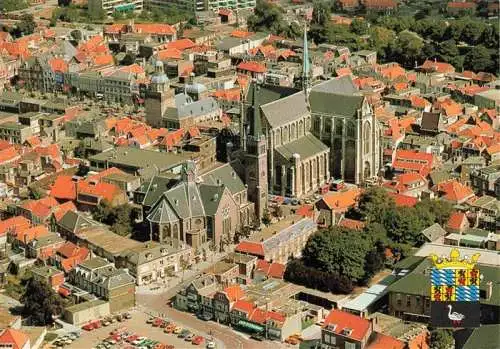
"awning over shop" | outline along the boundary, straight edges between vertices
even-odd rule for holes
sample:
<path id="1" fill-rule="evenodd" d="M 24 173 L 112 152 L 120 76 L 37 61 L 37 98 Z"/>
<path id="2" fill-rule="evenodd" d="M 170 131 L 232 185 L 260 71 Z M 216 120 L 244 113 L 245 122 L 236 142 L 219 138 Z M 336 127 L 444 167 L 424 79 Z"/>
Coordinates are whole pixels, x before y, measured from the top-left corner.
<path id="1" fill-rule="evenodd" d="M 256 332 L 262 332 L 264 331 L 264 327 L 251 322 L 250 322 L 243 320 L 239 320 L 237 324 L 237 325 L 249 330 Z"/>

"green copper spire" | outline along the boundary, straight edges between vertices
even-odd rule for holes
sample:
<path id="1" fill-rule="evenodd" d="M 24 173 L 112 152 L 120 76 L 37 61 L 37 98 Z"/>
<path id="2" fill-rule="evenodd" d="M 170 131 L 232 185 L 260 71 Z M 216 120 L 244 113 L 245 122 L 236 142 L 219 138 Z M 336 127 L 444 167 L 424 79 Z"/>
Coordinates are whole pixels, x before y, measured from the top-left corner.
<path id="1" fill-rule="evenodd" d="M 304 25 L 303 46 L 303 67 L 302 76 L 304 88 L 308 85 L 310 70 L 310 65 L 308 48 L 307 33 L 307 25 Z"/>

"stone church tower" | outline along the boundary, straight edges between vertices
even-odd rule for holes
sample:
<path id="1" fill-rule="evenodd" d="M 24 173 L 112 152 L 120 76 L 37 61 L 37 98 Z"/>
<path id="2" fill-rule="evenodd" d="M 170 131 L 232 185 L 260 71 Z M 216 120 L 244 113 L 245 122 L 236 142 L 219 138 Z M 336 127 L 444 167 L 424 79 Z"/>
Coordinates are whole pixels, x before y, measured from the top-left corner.
<path id="1" fill-rule="evenodd" d="M 249 201 L 254 202 L 256 215 L 259 220 L 263 217 L 263 213 L 267 209 L 268 199 L 268 180 L 267 151 L 266 138 L 262 131 L 261 114 L 260 105 L 258 102 L 258 85 L 255 80 L 250 87 L 247 96 L 247 100 L 251 99 L 250 105 L 243 101 L 243 128 L 242 147 L 244 156 L 245 176 L 245 182 L 248 187 L 248 197 Z"/>
<path id="2" fill-rule="evenodd" d="M 159 128 L 164 126 L 162 119 L 167 107 L 174 105 L 174 91 L 170 87 L 170 82 L 164 71 L 164 67 L 162 61 L 157 61 L 155 65 L 155 71 L 151 79 L 151 83 L 149 89 L 146 93 L 145 105 L 146 113 L 146 120 L 147 124 L 153 127 Z"/>

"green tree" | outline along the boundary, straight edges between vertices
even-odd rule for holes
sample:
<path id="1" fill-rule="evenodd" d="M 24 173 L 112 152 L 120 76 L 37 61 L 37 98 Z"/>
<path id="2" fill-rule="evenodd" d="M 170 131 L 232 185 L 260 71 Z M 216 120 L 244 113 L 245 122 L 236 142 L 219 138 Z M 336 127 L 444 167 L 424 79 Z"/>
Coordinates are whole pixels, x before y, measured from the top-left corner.
<path id="1" fill-rule="evenodd" d="M 352 33 L 359 35 L 363 35 L 367 34 L 369 27 L 368 21 L 361 19 L 356 18 L 351 22 L 350 29 Z"/>
<path id="2" fill-rule="evenodd" d="M 402 31 L 399 35 L 396 41 L 393 53 L 393 58 L 403 65 L 407 67 L 412 67 L 415 61 L 419 59 L 421 55 L 421 52 L 424 46 L 424 41 L 416 33 L 408 31 Z"/>
<path id="3" fill-rule="evenodd" d="M 309 31 L 309 37 L 317 44 L 324 43 L 329 40 L 329 29 L 331 26 L 330 19 L 331 15 L 330 10 L 326 2 L 320 1 L 314 2 L 311 24 Z"/>
<path id="4" fill-rule="evenodd" d="M 368 223 L 375 222 L 381 222 L 382 217 L 389 211 L 394 210 L 395 206 L 394 200 L 387 194 L 386 190 L 380 187 L 370 187 L 361 195 L 359 203 L 359 210 L 361 214 L 365 219 Z"/>
<path id="5" fill-rule="evenodd" d="M 389 52 L 389 48 L 395 43 L 396 37 L 396 33 L 391 30 L 381 26 L 375 26 L 371 28 L 370 33 L 369 44 L 372 49 L 377 51 L 377 56 L 383 59 L 387 56 Z"/>
<path id="6" fill-rule="evenodd" d="M 430 344 L 430 348 L 433 349 L 449 349 L 454 348 L 455 340 L 454 340 L 452 332 L 450 330 L 440 329 L 436 329 L 431 332 Z"/>
<path id="7" fill-rule="evenodd" d="M 28 8 L 29 6 L 28 2 L 25 0 L 4 0 L 2 6 L 3 11 L 8 12 L 12 11 L 21 10 Z"/>
<path id="8" fill-rule="evenodd" d="M 278 6 L 272 3 L 262 0 L 258 0 L 255 7 L 254 14 L 249 17 L 247 21 L 248 28 L 253 31 L 260 31 L 269 32 L 277 34 L 281 34 L 286 32 L 288 26 L 285 22 L 283 18 L 283 13 L 282 9 Z"/>
<path id="9" fill-rule="evenodd" d="M 403 31 L 412 29 L 415 25 L 415 19 L 410 16 L 384 16 L 377 19 L 377 25 L 381 25 L 398 33 Z"/>
<path id="10" fill-rule="evenodd" d="M 362 233 L 348 229 L 338 227 L 334 227 L 330 229 L 319 231 L 311 236 L 307 242 L 303 252 L 303 258 L 306 265 L 328 273 L 337 273 L 354 281 L 357 281 L 363 278 L 365 274 L 364 268 L 366 255 L 369 249 L 368 242 L 364 237 Z"/>
<path id="11" fill-rule="evenodd" d="M 455 40 L 452 39 L 441 42 L 438 46 L 440 60 L 450 63 L 458 56 L 460 55 L 460 53 Z"/>
<path id="12" fill-rule="evenodd" d="M 110 226 L 111 230 L 118 235 L 125 236 L 130 235 L 134 229 L 135 223 L 136 213 L 133 208 L 130 204 L 123 204 L 118 206 L 112 207 L 105 201 L 102 201 L 97 207 L 93 214 L 94 219 L 98 221 L 106 224 Z"/>
<path id="13" fill-rule="evenodd" d="M 54 320 L 54 316 L 61 314 L 63 308 L 61 299 L 45 281 L 38 280 L 37 278 L 31 277 L 25 283 L 25 291 L 21 298 L 21 302 L 23 303 L 23 314 L 30 318 L 31 324 L 39 326 L 44 326 L 52 324 Z"/>
<path id="14" fill-rule="evenodd" d="M 267 227 L 271 222 L 271 220 L 272 218 L 269 211 L 266 209 L 263 214 L 262 221 L 262 223 L 266 225 Z"/>
<path id="15" fill-rule="evenodd" d="M 490 51 L 484 45 L 479 45 L 472 49 L 471 49 L 464 59 L 464 68 L 468 70 L 478 71 L 490 71 L 490 69 L 494 69 L 493 65 L 494 63 Z"/>
<path id="16" fill-rule="evenodd" d="M 438 18 L 433 17 L 429 17 L 416 21 L 414 29 L 417 33 L 423 37 L 428 38 L 435 41 L 443 41 L 443 36 L 446 30 L 446 23 L 442 20 Z"/>
<path id="17" fill-rule="evenodd" d="M 453 210 L 453 205 L 447 201 L 441 200 L 433 200 L 425 199 L 416 204 L 416 208 L 419 209 L 428 210 L 433 216 L 433 222 L 439 223 L 443 227 L 448 220 Z"/>

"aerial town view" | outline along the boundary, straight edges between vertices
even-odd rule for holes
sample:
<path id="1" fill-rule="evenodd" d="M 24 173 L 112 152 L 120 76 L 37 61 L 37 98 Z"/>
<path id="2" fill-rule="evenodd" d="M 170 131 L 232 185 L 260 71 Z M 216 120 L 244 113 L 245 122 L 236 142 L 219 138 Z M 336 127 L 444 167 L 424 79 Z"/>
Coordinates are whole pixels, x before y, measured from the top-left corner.
<path id="1" fill-rule="evenodd" d="M 74 348 L 94 349 L 500 349 L 500 0 L 0 0 L 0 349 Z"/>

